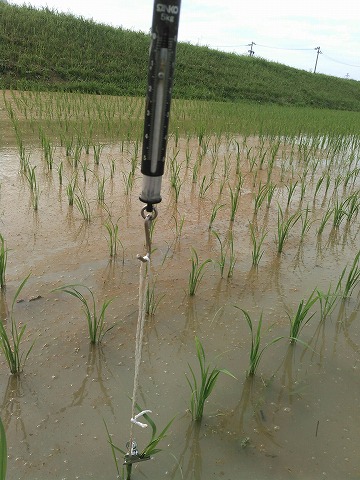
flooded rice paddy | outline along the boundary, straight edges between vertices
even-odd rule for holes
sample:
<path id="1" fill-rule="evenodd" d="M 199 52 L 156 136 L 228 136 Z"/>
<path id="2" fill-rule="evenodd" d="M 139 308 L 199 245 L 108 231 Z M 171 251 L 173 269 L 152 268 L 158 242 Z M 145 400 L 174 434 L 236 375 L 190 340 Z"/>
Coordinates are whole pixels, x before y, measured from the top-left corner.
<path id="1" fill-rule="evenodd" d="M 175 417 L 158 454 L 133 468 L 133 479 L 278 479 L 360 479 L 359 443 L 360 369 L 359 285 L 344 299 L 345 283 L 359 248 L 359 138 L 266 137 L 224 133 L 208 135 L 170 136 L 166 172 L 153 233 L 151 279 L 158 307 L 146 320 L 140 376 L 139 405 L 150 410 L 159 430 Z M 14 307 L 14 317 L 26 327 L 23 350 L 36 341 L 21 375 L 10 375 L 4 356 L 0 355 L 0 405 L 8 443 L 8 479 L 115 479 L 117 474 L 103 421 L 107 423 L 113 442 L 123 450 L 129 438 L 136 326 L 138 313 L 139 264 L 136 254 L 145 254 L 144 224 L 140 212 L 141 177 L 139 167 L 142 145 L 130 135 L 120 140 L 92 137 L 90 145 L 77 143 L 73 131 L 66 136 L 66 120 L 59 135 L 56 120 L 30 115 L 9 97 L 7 107 L 2 99 L 0 118 L 3 135 L 0 147 L 0 230 L 8 250 L 6 285 L 1 297 L 1 320 L 8 326 L 12 300 L 21 281 L 31 273 Z M 222 374 L 207 402 L 201 424 L 193 422 L 189 411 L 190 390 L 185 377 L 190 365 L 198 373 L 194 336 L 202 341 L 208 362 L 231 371 L 237 380 Z M 113 299 L 105 313 L 106 326 L 114 326 L 99 345 L 91 346 L 84 314 L 78 299 L 53 289 L 69 284 L 82 284 L 92 289 L 99 308 L 105 300 Z M 278 337 L 287 336 L 265 349 L 254 377 L 248 376 L 251 335 L 242 309 L 249 313 L 256 329 L 262 314 L 262 347 Z M 323 297 L 314 303 L 294 345 L 289 340 L 290 321 L 301 303 L 313 293 Z M 188 281 L 194 249 L 201 262 L 210 259 L 194 296 L 188 295 Z M 118 254 L 110 257 L 108 232 L 105 223 L 118 224 Z M 294 220 L 279 254 L 278 227 L 294 214 Z M 150 431 L 137 428 L 135 435 L 140 448 L 149 441 Z M 253 267 L 254 244 L 252 231 L 259 247 L 259 264 Z M 69 205 L 71 185 L 82 202 Z M 333 310 L 324 315 L 324 299 L 334 299 Z M 31 191 L 30 172 L 35 172 L 36 184 Z"/>

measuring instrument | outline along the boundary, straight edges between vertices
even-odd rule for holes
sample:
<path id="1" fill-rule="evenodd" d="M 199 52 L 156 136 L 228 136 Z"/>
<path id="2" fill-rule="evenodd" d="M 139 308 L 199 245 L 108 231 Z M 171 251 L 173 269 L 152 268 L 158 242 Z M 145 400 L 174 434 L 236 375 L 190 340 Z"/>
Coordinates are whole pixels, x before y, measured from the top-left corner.
<path id="1" fill-rule="evenodd" d="M 181 0 L 165 0 L 159 1 L 155 0 L 154 4 L 149 64 L 148 71 L 148 80 L 145 113 L 141 171 L 143 175 L 143 182 L 140 200 L 147 204 L 146 211 L 153 212 L 153 204 L 161 203 L 161 185 L 164 168 L 169 122 L 176 49 L 178 32 Z"/>

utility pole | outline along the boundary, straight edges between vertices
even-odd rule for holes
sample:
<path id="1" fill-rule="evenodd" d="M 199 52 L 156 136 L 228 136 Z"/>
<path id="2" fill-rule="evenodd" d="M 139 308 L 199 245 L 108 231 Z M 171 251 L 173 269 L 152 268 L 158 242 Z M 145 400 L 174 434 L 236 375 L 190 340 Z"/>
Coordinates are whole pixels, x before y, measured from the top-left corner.
<path id="1" fill-rule="evenodd" d="M 253 45 L 257 45 L 256 44 L 255 42 L 251 42 L 251 43 L 247 45 L 250 46 L 250 50 L 248 50 L 250 57 L 254 56 Z"/>
<path id="2" fill-rule="evenodd" d="M 316 47 L 315 50 L 317 50 L 316 62 L 315 63 L 314 73 L 316 73 L 316 71 L 318 60 L 319 54 L 323 54 L 322 53 L 320 49 L 320 47 Z"/>

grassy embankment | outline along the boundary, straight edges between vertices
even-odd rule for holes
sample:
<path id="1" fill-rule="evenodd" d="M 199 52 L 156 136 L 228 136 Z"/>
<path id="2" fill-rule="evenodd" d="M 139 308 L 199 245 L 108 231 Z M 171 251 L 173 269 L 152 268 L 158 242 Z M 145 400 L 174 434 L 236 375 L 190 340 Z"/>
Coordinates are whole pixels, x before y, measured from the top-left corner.
<path id="1" fill-rule="evenodd" d="M 18 7 L 0 3 L 0 88 L 24 90 L 53 90 L 129 96 L 143 96 L 145 87 L 149 40 L 146 34 L 98 24 L 94 22 L 45 9 L 37 10 L 31 7 Z M 237 102 L 246 101 L 287 105 L 316 107 L 341 110 L 360 111 L 360 82 L 311 73 L 261 59 L 228 54 L 206 48 L 180 43 L 178 49 L 174 97 L 179 98 Z"/>

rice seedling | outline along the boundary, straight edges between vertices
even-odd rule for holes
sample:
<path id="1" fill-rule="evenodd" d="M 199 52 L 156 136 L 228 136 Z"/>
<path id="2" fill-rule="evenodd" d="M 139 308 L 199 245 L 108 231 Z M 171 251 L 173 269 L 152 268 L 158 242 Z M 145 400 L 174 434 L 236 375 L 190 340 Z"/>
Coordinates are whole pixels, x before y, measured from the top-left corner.
<path id="1" fill-rule="evenodd" d="M 280 205 L 278 207 L 277 230 L 276 242 L 277 244 L 277 250 L 278 254 L 282 253 L 285 241 L 288 237 L 291 228 L 294 226 L 301 216 L 301 212 L 295 213 L 284 220 L 284 215 Z"/>
<path id="2" fill-rule="evenodd" d="M 128 196 L 131 192 L 133 188 L 135 182 L 135 178 L 134 174 L 130 171 L 127 173 L 123 171 L 122 174 L 124 187 L 125 195 Z"/>
<path id="3" fill-rule="evenodd" d="M 86 159 L 81 162 L 79 162 L 80 164 L 83 175 L 83 180 L 85 184 L 87 181 L 87 173 L 89 169 L 88 162 Z"/>
<path id="4" fill-rule="evenodd" d="M 224 204 L 215 203 L 213 206 L 210 219 L 208 228 L 209 230 L 211 229 L 214 222 L 216 218 L 217 214 L 220 209 L 224 207 Z"/>
<path id="5" fill-rule="evenodd" d="M 239 308 L 244 315 L 250 330 L 251 338 L 251 345 L 249 357 L 249 368 L 247 371 L 247 376 L 254 376 L 257 370 L 262 356 L 265 350 L 269 347 L 285 337 L 281 336 L 274 339 L 261 348 L 261 338 L 262 320 L 263 316 L 261 313 L 256 332 L 254 328 L 254 323 L 247 311 L 236 306 L 234 308 Z"/>
<path id="6" fill-rule="evenodd" d="M 360 205 L 359 192 L 355 192 L 347 198 L 347 223 L 351 222 L 354 217 L 354 220 L 357 216 L 359 212 Z"/>
<path id="7" fill-rule="evenodd" d="M 175 227 L 176 240 L 177 239 L 179 239 L 181 237 L 185 219 L 185 215 L 181 216 L 179 220 L 176 214 L 171 217 L 174 219 Z"/>
<path id="8" fill-rule="evenodd" d="M 339 279 L 335 288 L 333 292 L 332 289 L 331 283 L 326 293 L 322 290 L 316 289 L 320 306 L 320 320 L 322 321 L 332 313 L 335 308 L 338 301 L 341 296 L 341 284 L 345 271 L 343 270 L 342 274 Z"/>
<path id="9" fill-rule="evenodd" d="M 224 271 L 226 260 L 225 246 L 219 235 L 216 231 L 213 230 L 212 232 L 217 239 L 219 243 L 220 249 L 220 257 L 218 261 L 216 262 L 219 266 L 221 278 L 223 278 Z"/>
<path id="10" fill-rule="evenodd" d="M 319 235 L 321 235 L 332 214 L 334 209 L 332 208 L 328 208 L 324 214 L 320 222 L 320 224 L 317 233 Z"/>
<path id="11" fill-rule="evenodd" d="M 301 227 L 300 242 L 302 242 L 304 238 L 304 237 L 308 232 L 310 229 L 313 222 L 309 217 L 309 207 L 307 206 L 304 212 L 304 216 L 302 212 L 300 217 L 301 221 Z"/>
<path id="12" fill-rule="evenodd" d="M 200 198 L 204 198 L 206 193 L 211 186 L 213 182 L 211 179 L 208 182 L 206 175 L 204 175 L 201 182 L 199 190 L 199 196 Z"/>
<path id="13" fill-rule="evenodd" d="M 118 254 L 118 248 L 120 244 L 122 251 L 122 262 L 124 265 L 124 253 L 125 249 L 119 237 L 119 227 L 118 223 L 114 223 L 110 216 L 104 226 L 108 233 L 107 241 L 109 250 L 110 257 L 115 258 Z"/>
<path id="14" fill-rule="evenodd" d="M 343 289 L 342 296 L 343 299 L 351 297 L 352 294 L 357 285 L 360 283 L 360 268 L 359 264 L 360 260 L 360 249 L 354 259 L 346 279 L 345 285 Z M 345 274 L 347 267 L 345 267 L 342 273 L 341 278 L 345 278 Z"/>
<path id="15" fill-rule="evenodd" d="M 0 289 L 4 289 L 6 285 L 6 277 L 5 279 L 7 262 L 8 255 L 8 251 L 4 237 L 0 233 Z"/>
<path id="16" fill-rule="evenodd" d="M 7 448 L 6 435 L 3 423 L 1 417 L 0 420 L 0 480 L 6 480 L 7 462 Z"/>
<path id="17" fill-rule="evenodd" d="M 47 165 L 49 171 L 51 171 L 53 167 L 55 147 L 51 144 L 50 140 L 44 137 L 43 142 L 43 148 L 45 161 Z"/>
<path id="18" fill-rule="evenodd" d="M 313 202 L 315 203 L 316 197 L 318 193 L 323 182 L 324 182 L 325 177 L 324 175 L 320 177 L 319 178 L 316 184 L 314 192 Z"/>
<path id="19" fill-rule="evenodd" d="M 230 222 L 234 222 L 236 213 L 239 205 L 240 191 L 241 187 L 241 183 L 240 180 L 234 189 L 235 190 L 232 189 L 230 185 L 229 184 L 230 198 L 230 205 L 231 209 Z"/>
<path id="20" fill-rule="evenodd" d="M 231 229 L 229 232 L 229 239 L 228 237 L 229 245 L 229 252 L 230 250 L 229 259 L 229 266 L 228 271 L 227 278 L 229 278 L 233 277 L 233 274 L 236 262 L 236 257 L 234 249 L 234 242 L 233 233 Z"/>
<path id="21" fill-rule="evenodd" d="M 337 198 L 334 205 L 333 211 L 334 215 L 333 220 L 333 227 L 338 229 L 340 225 L 344 218 L 347 217 L 347 210 L 346 208 L 348 201 L 346 198 L 344 201 L 339 201 L 339 199 Z"/>
<path id="22" fill-rule="evenodd" d="M 79 189 L 79 194 L 75 194 L 74 199 L 74 203 L 83 218 L 86 222 L 90 222 L 91 220 L 91 213 L 90 204 L 88 200 L 86 198 L 84 193 Z"/>
<path id="23" fill-rule="evenodd" d="M 68 202 L 69 206 L 73 206 L 74 202 L 75 195 L 75 191 L 77 186 L 77 174 L 74 174 L 70 180 L 66 188 L 66 193 L 68 198 Z"/>
<path id="24" fill-rule="evenodd" d="M 202 344 L 198 337 L 195 337 L 196 353 L 200 369 L 200 380 L 198 381 L 193 369 L 189 363 L 190 373 L 190 379 L 186 374 L 186 379 L 191 390 L 190 409 L 193 420 L 199 422 L 202 420 L 205 403 L 213 390 L 220 374 L 221 373 L 236 378 L 227 369 L 218 369 L 216 366 L 210 369 L 210 365 L 206 366 L 206 358 L 204 349 Z"/>
<path id="25" fill-rule="evenodd" d="M 146 295 L 145 311 L 148 316 L 154 316 L 157 309 L 161 301 L 165 296 L 165 294 L 160 295 L 156 295 L 155 290 L 155 281 L 152 285 L 148 284 Z"/>
<path id="26" fill-rule="evenodd" d="M 138 459 L 148 459 L 153 458 L 154 455 L 162 451 L 162 450 L 158 448 L 158 444 L 167 436 L 167 433 L 175 418 L 171 419 L 158 435 L 157 432 L 157 426 L 153 419 L 149 416 L 150 410 L 142 410 L 137 403 L 136 407 L 138 411 L 150 426 L 152 431 L 150 440 L 143 450 L 138 453 L 136 441 L 132 440 L 133 444 L 131 450 L 128 444 L 125 446 L 130 450 L 128 452 L 115 445 L 107 425 L 103 419 L 107 434 L 108 442 L 111 446 L 113 458 L 117 472 L 117 478 L 131 480 L 132 469 L 131 456 L 134 456 Z M 120 464 L 115 452 L 119 452 L 124 457 Z M 126 467 L 126 477 L 124 470 L 124 464 Z"/>
<path id="27" fill-rule="evenodd" d="M 63 184 L 63 163 L 61 160 L 58 167 L 58 171 L 59 185 L 62 186 Z"/>
<path id="28" fill-rule="evenodd" d="M 28 357 L 33 347 L 34 341 L 26 351 L 21 351 L 21 345 L 27 324 L 22 325 L 21 328 L 17 325 L 14 314 L 14 308 L 19 295 L 26 283 L 30 275 L 30 273 L 21 283 L 15 293 L 11 307 L 10 318 L 11 330 L 9 334 L 0 320 L 0 349 L 2 350 L 11 373 L 15 375 L 22 372 Z"/>
<path id="29" fill-rule="evenodd" d="M 103 175 L 101 178 L 98 176 L 96 176 L 97 180 L 97 199 L 99 204 L 104 204 L 105 198 L 105 182 L 106 180 L 105 175 L 105 171 Z"/>
<path id="30" fill-rule="evenodd" d="M 102 305 L 99 312 L 96 307 L 96 303 L 94 295 L 90 288 L 84 285 L 78 284 L 69 284 L 57 288 L 51 291 L 62 291 L 76 298 L 81 302 L 87 323 L 90 340 L 91 344 L 99 344 L 107 332 L 113 328 L 115 324 L 107 328 L 105 324 L 105 314 L 108 307 L 113 299 L 105 300 Z M 91 299 L 89 302 L 80 290 L 83 289 L 90 294 Z"/>
<path id="31" fill-rule="evenodd" d="M 256 216 L 267 195 L 268 191 L 268 184 L 261 185 L 261 181 L 258 187 L 258 191 L 254 196 L 254 216 Z"/>
<path id="32" fill-rule="evenodd" d="M 100 160 L 101 153 L 104 147 L 104 145 L 99 144 L 95 144 L 94 146 L 93 144 L 94 161 L 95 165 L 99 166 Z"/>
<path id="33" fill-rule="evenodd" d="M 270 208 L 271 202 L 274 195 L 275 191 L 277 187 L 276 185 L 271 182 L 268 182 L 267 197 L 267 208 Z"/>
<path id="34" fill-rule="evenodd" d="M 287 207 L 289 207 L 296 188 L 298 184 L 298 181 L 297 181 L 294 183 L 293 184 L 291 180 L 289 184 L 290 185 L 285 185 L 286 188 L 288 192 L 287 203 Z"/>
<path id="35" fill-rule="evenodd" d="M 316 311 L 310 315 L 310 310 L 315 303 L 316 303 L 318 299 L 318 295 L 315 294 L 316 290 L 315 288 L 306 301 L 303 299 L 299 304 L 296 312 L 292 317 L 288 314 L 290 322 L 290 341 L 293 345 L 298 339 L 300 332 L 311 319 L 315 315 Z"/>
<path id="36" fill-rule="evenodd" d="M 265 238 L 267 236 L 267 232 L 263 230 L 259 235 L 256 234 L 255 227 L 253 223 L 249 223 L 251 240 L 252 242 L 252 265 L 257 268 L 259 264 L 264 252 L 265 251 L 261 249 Z"/>
<path id="37" fill-rule="evenodd" d="M 189 275 L 188 286 L 188 293 L 190 296 L 194 296 L 203 277 L 204 273 L 204 269 L 207 264 L 211 262 L 211 259 L 207 259 L 203 262 L 199 264 L 199 258 L 196 249 L 192 248 L 191 266 L 191 270 Z"/>

